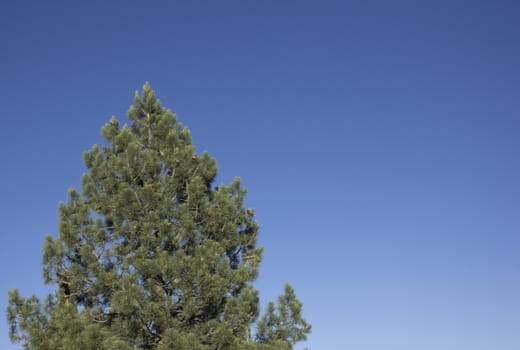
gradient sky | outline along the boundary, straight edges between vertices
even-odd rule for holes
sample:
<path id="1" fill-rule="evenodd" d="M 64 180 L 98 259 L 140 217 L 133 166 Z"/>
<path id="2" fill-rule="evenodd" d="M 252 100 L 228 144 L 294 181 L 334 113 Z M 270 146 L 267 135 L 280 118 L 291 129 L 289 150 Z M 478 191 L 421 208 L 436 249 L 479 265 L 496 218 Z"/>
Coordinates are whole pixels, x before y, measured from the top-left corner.
<path id="1" fill-rule="evenodd" d="M 461 1 L 380 0 L 350 1 L 41 1 L 3 0 L 0 4 L 0 69 L 1 135 L 0 216 L 1 222 L 0 267 L 0 310 L 6 310 L 7 291 L 17 286 L 23 295 L 43 295 L 51 289 L 43 285 L 41 274 L 41 250 L 45 233 L 57 234 L 57 203 L 67 198 L 68 187 L 78 187 L 83 171 L 82 152 L 101 141 L 100 128 L 113 114 L 124 122 L 135 91 L 149 80 L 163 104 L 176 112 L 180 121 L 190 128 L 197 151 L 208 150 L 218 161 L 220 173 L 217 183 L 228 183 L 238 174 L 249 191 L 247 205 L 256 208 L 265 253 L 257 285 L 264 305 L 282 292 L 285 281 L 291 282 L 304 305 L 304 314 L 314 329 L 306 345 L 313 349 L 400 350 L 519 350 L 520 342 L 520 4 L 517 0 Z M 0 321 L 0 349 L 20 349 L 9 343 L 4 316 Z"/>

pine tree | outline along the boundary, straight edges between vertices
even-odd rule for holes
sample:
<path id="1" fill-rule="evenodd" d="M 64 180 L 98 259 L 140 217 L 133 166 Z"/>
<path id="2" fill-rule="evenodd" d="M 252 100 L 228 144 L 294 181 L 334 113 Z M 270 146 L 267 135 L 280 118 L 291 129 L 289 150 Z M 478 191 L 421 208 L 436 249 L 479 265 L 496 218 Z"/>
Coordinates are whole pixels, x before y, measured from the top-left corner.
<path id="1" fill-rule="evenodd" d="M 16 289 L 10 292 L 7 312 L 11 341 L 21 343 L 25 349 L 184 349 L 188 350 L 231 349 L 292 349 L 293 344 L 306 338 L 311 328 L 300 315 L 301 305 L 290 286 L 286 286 L 285 295 L 280 297 L 278 314 L 270 303 L 266 315 L 259 320 L 259 297 L 251 282 L 257 277 L 263 249 L 256 246 L 258 227 L 253 210 L 244 207 L 245 192 L 238 177 L 230 185 L 213 187 L 217 171 L 216 161 L 205 152 L 199 156 L 193 146 L 189 130 L 180 124 L 170 110 L 163 107 L 147 83 L 140 94 L 136 92 L 135 101 L 127 113 L 132 126 L 121 126 L 114 116 L 101 130 L 108 146 L 95 145 L 83 155 L 87 170 L 82 179 L 82 192 L 70 189 L 68 202 L 59 204 L 59 234 L 58 238 L 46 237 L 43 258 L 45 282 L 56 286 L 55 293 L 42 302 L 36 297 L 22 298 Z"/>

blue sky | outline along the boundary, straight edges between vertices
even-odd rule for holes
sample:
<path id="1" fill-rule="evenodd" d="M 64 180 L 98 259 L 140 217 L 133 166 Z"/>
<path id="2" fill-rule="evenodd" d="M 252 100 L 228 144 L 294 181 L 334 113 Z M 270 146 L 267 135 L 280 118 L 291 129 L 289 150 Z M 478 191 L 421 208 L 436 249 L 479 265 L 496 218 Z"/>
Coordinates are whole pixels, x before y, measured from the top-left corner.
<path id="1" fill-rule="evenodd" d="M 2 172 L 0 178 L 1 251 L 0 309 L 5 310 L 8 290 L 18 287 L 24 295 L 43 295 L 50 289 L 42 284 L 40 260 L 44 234 L 57 234 L 57 203 L 66 199 L 68 187 L 78 187 L 83 171 L 82 152 L 101 141 L 100 128 L 113 115 L 124 121 L 135 90 L 149 80 L 164 105 L 172 109 L 190 129 L 198 151 L 208 150 L 219 162 L 219 182 L 227 183 L 238 174 L 249 191 L 247 205 L 256 208 L 265 253 L 257 286 L 264 304 L 281 293 L 286 280 L 295 287 L 313 331 L 306 345 L 314 349 L 395 350 L 516 350 L 520 348 L 520 23 L 520 4 L 517 0 L 481 1 L 184 1 L 3 1 L 0 5 L 0 79 Z M 0 349 L 19 349 L 9 343 L 5 318 L 0 321 Z"/>

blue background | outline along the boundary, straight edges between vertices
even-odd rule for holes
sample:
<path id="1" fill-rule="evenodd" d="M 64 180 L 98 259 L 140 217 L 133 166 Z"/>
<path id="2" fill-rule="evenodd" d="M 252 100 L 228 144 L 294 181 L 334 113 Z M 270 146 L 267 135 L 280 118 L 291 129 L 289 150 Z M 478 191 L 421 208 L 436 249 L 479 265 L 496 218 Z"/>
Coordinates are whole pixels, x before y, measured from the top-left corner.
<path id="1" fill-rule="evenodd" d="M 57 202 L 67 199 L 67 188 L 78 187 L 83 171 L 82 152 L 102 141 L 99 129 L 113 114 L 124 122 L 135 91 L 149 80 L 164 105 L 172 109 L 190 129 L 198 151 L 208 150 L 219 162 L 219 182 L 229 183 L 237 174 L 249 190 L 247 205 L 256 208 L 265 253 L 257 285 L 264 305 L 282 292 L 286 280 L 295 287 L 313 331 L 306 345 L 314 349 L 392 350 L 520 350 L 520 21 L 520 4 L 517 0 L 461 1 L 268 1 L 45 1 L 3 0 L 0 4 L 0 148 L 2 152 L 0 180 L 1 251 L 0 309 L 5 310 L 8 290 L 18 287 L 23 295 L 43 295 L 53 289 L 43 285 L 41 275 L 41 249 L 45 233 L 57 234 Z M 7 324 L 4 317 L 0 322 L 0 349 L 19 349 L 9 343 Z"/>

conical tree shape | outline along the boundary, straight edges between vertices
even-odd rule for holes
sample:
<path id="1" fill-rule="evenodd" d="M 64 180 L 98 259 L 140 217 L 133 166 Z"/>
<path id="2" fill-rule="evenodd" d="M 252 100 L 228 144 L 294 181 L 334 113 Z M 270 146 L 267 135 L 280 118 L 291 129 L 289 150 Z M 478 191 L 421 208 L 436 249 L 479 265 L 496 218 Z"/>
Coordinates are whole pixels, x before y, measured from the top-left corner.
<path id="1" fill-rule="evenodd" d="M 171 111 L 162 107 L 149 85 L 145 84 L 141 94 L 136 93 L 135 102 L 127 114 L 133 125 L 120 127 L 118 120 L 113 118 L 101 129 L 108 146 L 94 146 L 83 155 L 88 171 L 82 178 L 82 191 L 70 190 L 68 202 L 59 205 L 60 219 L 58 238 L 46 237 L 43 257 L 45 282 L 58 285 L 55 295 L 42 304 L 34 297 L 22 299 L 16 290 L 11 292 L 8 313 L 12 341 L 22 341 L 26 349 L 244 349 L 266 348 L 268 341 L 254 342 L 250 330 L 258 315 L 258 293 L 250 284 L 257 276 L 262 250 L 256 246 L 258 227 L 251 209 L 244 208 L 244 192 L 238 178 L 228 186 L 212 187 L 217 173 L 216 161 L 207 154 L 197 155 L 188 129 L 182 126 Z M 293 338 L 282 340 L 291 347 Z"/>

